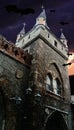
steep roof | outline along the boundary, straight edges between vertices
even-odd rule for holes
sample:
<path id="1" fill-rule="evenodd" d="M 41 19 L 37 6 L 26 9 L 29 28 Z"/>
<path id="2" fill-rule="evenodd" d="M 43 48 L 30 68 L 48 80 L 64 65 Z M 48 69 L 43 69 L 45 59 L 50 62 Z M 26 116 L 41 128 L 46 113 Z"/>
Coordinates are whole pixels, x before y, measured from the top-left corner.
<path id="1" fill-rule="evenodd" d="M 42 5 L 42 11 L 38 17 L 36 18 L 43 17 L 45 20 L 46 18 L 46 13 L 44 7 Z"/>

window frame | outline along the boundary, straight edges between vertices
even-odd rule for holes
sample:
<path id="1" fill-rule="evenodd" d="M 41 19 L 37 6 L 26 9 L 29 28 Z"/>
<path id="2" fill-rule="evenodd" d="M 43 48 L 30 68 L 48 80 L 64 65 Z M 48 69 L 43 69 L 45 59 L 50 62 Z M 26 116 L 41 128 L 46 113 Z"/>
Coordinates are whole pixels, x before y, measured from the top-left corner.
<path id="1" fill-rule="evenodd" d="M 53 84 L 52 84 L 52 77 L 50 73 L 46 75 L 46 88 L 49 91 L 53 92 Z M 47 83 L 47 80 L 48 80 L 48 82 L 50 82 L 50 84 L 49 83 Z M 48 79 L 47 78 L 48 78 Z"/>
<path id="2" fill-rule="evenodd" d="M 54 91 L 54 92 L 56 95 L 60 95 L 61 97 L 61 84 L 59 79 L 57 78 L 56 78 L 53 80 L 57 82 L 54 83 L 57 83 L 53 85 Z"/>
<path id="3" fill-rule="evenodd" d="M 46 76 L 46 90 L 49 92 L 51 92 L 56 95 L 61 96 L 62 96 L 62 86 L 61 82 L 58 77 L 55 78 L 55 80 L 49 72 Z M 48 78 L 48 79 L 47 80 L 47 78 Z M 55 81 L 55 82 L 54 83 L 54 81 Z M 48 83 L 49 82 L 51 83 Z M 55 87 L 55 85 L 56 85 L 56 86 Z"/>

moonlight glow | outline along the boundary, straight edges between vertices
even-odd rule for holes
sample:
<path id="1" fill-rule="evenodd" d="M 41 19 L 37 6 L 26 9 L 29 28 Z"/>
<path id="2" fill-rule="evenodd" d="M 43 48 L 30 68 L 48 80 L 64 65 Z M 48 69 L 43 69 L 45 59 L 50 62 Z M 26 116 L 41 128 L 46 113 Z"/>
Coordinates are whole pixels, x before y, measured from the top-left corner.
<path id="1" fill-rule="evenodd" d="M 69 75 L 74 75 L 74 52 L 71 53 L 73 54 L 69 56 L 68 64 L 69 63 L 73 63 L 69 66 L 68 67 L 68 71 Z"/>

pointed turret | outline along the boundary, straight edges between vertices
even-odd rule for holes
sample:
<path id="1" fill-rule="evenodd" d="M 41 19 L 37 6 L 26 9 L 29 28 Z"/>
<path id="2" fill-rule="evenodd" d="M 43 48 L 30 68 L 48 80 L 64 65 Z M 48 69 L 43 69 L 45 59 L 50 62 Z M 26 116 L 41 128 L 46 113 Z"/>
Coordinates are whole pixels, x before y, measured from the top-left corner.
<path id="1" fill-rule="evenodd" d="M 61 29 L 60 41 L 63 43 L 64 43 L 65 46 L 68 47 L 67 44 L 67 40 L 63 32 L 63 29 Z"/>
<path id="2" fill-rule="evenodd" d="M 25 28 L 26 24 L 24 22 L 22 30 L 20 32 L 17 36 L 16 42 L 18 42 L 24 35 L 25 37 Z"/>
<path id="3" fill-rule="evenodd" d="M 22 36 L 26 35 L 25 34 L 25 26 L 26 24 L 24 22 L 23 27 L 19 34 Z"/>
<path id="4" fill-rule="evenodd" d="M 47 25 L 46 20 L 46 15 L 44 7 L 42 5 L 42 12 L 40 14 L 36 19 L 36 25 L 40 24 Z"/>

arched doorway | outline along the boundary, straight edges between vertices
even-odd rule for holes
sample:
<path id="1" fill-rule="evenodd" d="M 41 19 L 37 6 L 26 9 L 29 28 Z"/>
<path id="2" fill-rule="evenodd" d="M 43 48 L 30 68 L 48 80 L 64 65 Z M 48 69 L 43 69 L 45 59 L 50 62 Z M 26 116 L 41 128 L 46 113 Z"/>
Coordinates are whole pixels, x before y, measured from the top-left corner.
<path id="1" fill-rule="evenodd" d="M 44 130 L 68 130 L 68 128 L 64 119 L 62 115 L 58 112 L 54 112 L 48 119 L 46 125 L 46 129 Z"/>

